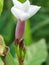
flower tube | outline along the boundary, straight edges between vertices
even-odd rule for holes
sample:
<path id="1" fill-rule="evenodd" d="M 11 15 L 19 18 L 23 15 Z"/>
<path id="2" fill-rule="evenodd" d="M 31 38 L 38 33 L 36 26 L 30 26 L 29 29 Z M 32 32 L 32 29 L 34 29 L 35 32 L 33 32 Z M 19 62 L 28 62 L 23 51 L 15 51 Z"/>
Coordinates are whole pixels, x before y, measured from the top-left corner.
<path id="1" fill-rule="evenodd" d="M 15 38 L 17 39 L 21 39 L 23 36 L 25 28 L 25 21 L 37 13 L 41 7 L 36 5 L 31 5 L 29 0 L 26 0 L 26 2 L 22 3 L 17 0 L 13 0 L 13 4 L 15 5 L 11 8 L 11 11 L 13 14 L 18 20 L 15 33 Z"/>

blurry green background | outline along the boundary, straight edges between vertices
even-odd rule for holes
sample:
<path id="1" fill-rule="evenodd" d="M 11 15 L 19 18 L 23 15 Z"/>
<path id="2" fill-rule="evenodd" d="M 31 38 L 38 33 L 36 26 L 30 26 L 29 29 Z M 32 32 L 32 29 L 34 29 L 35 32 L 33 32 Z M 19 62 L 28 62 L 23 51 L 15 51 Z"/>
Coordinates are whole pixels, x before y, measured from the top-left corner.
<path id="1" fill-rule="evenodd" d="M 39 12 L 28 20 L 26 23 L 26 30 L 24 36 L 25 41 L 26 45 L 29 45 L 33 42 L 35 42 L 41 39 L 41 38 L 45 38 L 47 43 L 47 45 L 48 51 L 47 49 L 48 53 L 48 57 L 46 62 L 42 63 L 42 65 L 49 65 L 49 0 L 30 0 L 31 4 L 36 5 L 42 6 L 41 7 L 41 8 Z M 0 34 L 2 34 L 5 40 L 6 44 L 7 45 L 9 46 L 14 45 L 12 44 L 15 38 L 15 29 L 17 21 L 15 17 L 13 16 L 11 12 L 11 8 L 13 5 L 12 0 L 0 0 L 1 1 L 3 2 L 0 2 L 0 15 L 1 13 L 0 18 Z M 14 51 L 11 51 L 12 55 L 14 55 L 13 52 Z M 19 0 L 19 1 L 24 2 L 23 0 Z M 13 50 L 14 50 L 14 49 L 13 48 Z"/>

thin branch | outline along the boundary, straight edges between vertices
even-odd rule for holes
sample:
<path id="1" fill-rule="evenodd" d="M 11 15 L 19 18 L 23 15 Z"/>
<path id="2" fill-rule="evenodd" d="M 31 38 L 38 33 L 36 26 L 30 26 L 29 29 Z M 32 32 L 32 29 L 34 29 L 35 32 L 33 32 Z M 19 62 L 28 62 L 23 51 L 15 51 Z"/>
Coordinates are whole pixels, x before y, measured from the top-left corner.
<path id="1" fill-rule="evenodd" d="M 6 65 L 6 58 L 10 50 L 10 49 L 7 45 L 6 48 L 7 50 L 3 53 L 4 55 L 4 65 Z"/>

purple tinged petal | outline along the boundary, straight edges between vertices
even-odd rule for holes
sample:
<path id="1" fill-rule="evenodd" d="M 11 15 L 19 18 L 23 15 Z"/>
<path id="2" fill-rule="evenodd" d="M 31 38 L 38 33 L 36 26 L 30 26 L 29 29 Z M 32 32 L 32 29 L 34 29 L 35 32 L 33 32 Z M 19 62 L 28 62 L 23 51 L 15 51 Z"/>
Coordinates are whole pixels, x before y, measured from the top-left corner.
<path id="1" fill-rule="evenodd" d="M 25 28 L 25 21 L 23 21 L 19 20 L 17 23 L 15 34 L 15 39 L 19 39 L 20 40 L 23 36 Z"/>

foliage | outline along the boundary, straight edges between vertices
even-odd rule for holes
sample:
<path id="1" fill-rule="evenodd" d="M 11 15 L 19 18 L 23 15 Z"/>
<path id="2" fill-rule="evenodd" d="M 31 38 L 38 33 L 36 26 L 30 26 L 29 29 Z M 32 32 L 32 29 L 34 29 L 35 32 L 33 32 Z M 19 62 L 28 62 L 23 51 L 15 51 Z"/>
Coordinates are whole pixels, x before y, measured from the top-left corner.
<path id="1" fill-rule="evenodd" d="M 30 53 L 29 57 L 27 56 L 29 59 L 27 59 L 27 63 L 30 65 L 32 64 L 32 65 L 49 65 L 49 51 L 48 54 L 48 57 L 47 60 L 46 59 L 47 56 L 46 57 L 45 55 L 44 58 L 44 64 L 42 60 L 43 60 L 43 55 L 45 53 L 44 49 L 45 51 L 46 49 L 43 48 L 45 47 L 46 48 L 47 45 L 47 49 L 48 50 L 49 50 L 49 0 L 31 0 L 29 1 L 33 4 L 40 5 L 41 6 L 41 10 L 34 16 L 32 18 L 31 17 L 29 21 L 27 21 L 26 26 L 26 30 L 24 34 L 24 37 L 25 43 L 27 46 L 27 48 L 29 48 L 27 52 L 28 55 Z M 16 56 L 16 52 L 15 51 L 13 42 L 15 38 L 15 29 L 17 21 L 13 15 L 11 14 L 11 10 L 12 4 L 13 6 L 12 0 L 0 0 L 0 15 L 1 13 L 0 20 L 0 34 L 3 35 L 6 45 L 8 45 L 10 48 L 11 49 L 9 55 L 7 57 L 7 65 L 18 65 L 17 62 L 18 64 L 18 60 Z M 40 44 L 36 41 L 38 41 L 42 38 L 45 38 L 46 42 L 46 46 L 44 42 L 43 45 Z M 38 49 L 40 50 L 35 52 L 37 53 L 35 54 L 34 55 L 34 50 L 36 50 L 32 47 L 33 45 Z M 4 65 L 3 62 L 3 60 L 0 56 L 0 65 Z M 37 59 L 37 63 L 38 64 L 34 64 L 36 63 L 36 60 L 33 59 Z M 39 58 L 40 54 L 41 56 L 41 58 Z M 20 1 L 24 2 L 21 0 L 20 0 Z M 47 50 L 46 53 L 46 54 L 47 55 Z M 37 56 L 37 57 L 35 56 L 36 54 Z M 37 43 L 34 43 L 35 42 Z"/>
<path id="2" fill-rule="evenodd" d="M 0 15 L 1 15 L 3 8 L 3 6 L 4 0 L 0 0 Z"/>

